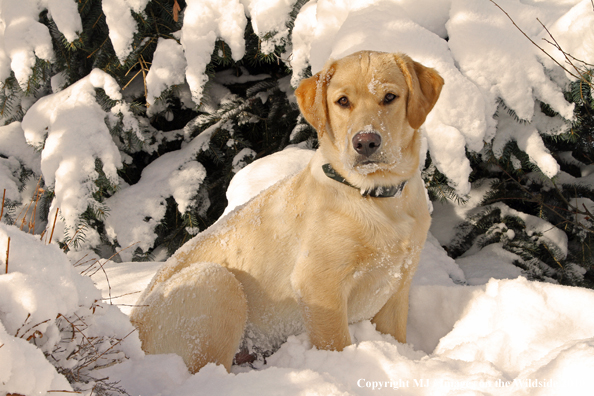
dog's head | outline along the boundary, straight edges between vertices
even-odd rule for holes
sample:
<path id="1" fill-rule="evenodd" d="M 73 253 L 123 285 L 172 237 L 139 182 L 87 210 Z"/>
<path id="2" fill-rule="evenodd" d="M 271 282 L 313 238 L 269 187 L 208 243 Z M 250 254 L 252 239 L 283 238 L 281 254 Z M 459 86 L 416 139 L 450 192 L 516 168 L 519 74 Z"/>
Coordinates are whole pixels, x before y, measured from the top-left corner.
<path id="1" fill-rule="evenodd" d="M 415 62 L 405 55 L 363 51 L 329 63 L 317 74 L 302 81 L 295 93 L 302 113 L 308 122 L 317 130 L 321 151 L 330 164 L 351 183 L 361 188 L 370 188 L 397 183 L 412 177 L 418 168 L 420 143 L 420 135 L 418 130 L 437 101 L 444 81 L 436 71 Z"/>

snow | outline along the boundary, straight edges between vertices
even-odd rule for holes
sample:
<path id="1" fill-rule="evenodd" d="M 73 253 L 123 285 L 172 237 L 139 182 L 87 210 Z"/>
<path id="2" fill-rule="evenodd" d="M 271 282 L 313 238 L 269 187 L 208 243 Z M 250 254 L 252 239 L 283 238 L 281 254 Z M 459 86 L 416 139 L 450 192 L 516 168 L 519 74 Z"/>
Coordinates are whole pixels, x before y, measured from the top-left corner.
<path id="1" fill-rule="evenodd" d="M 248 160 L 252 160 L 256 157 L 257 153 L 253 150 L 248 148 L 244 148 L 233 158 L 232 163 L 233 168 L 231 172 L 236 173 L 246 166 Z"/>
<path id="2" fill-rule="evenodd" d="M 45 96 L 36 102 L 25 115 L 22 124 L 24 135 L 30 145 L 37 147 L 43 146 L 41 157 L 41 169 L 46 185 L 54 188 L 55 196 L 50 211 L 49 218 L 53 219 L 58 209 L 62 220 L 57 222 L 54 237 L 62 241 L 65 230 L 73 235 L 79 227 L 79 216 L 92 204 L 92 194 L 97 188 L 93 181 L 98 177 L 96 169 L 96 159 L 101 161 L 103 171 L 109 180 L 116 185 L 118 178 L 117 171 L 122 165 L 120 154 L 104 121 L 107 114 L 96 101 L 94 88 L 102 88 L 111 99 L 116 100 L 122 99 L 119 87 L 113 78 L 99 69 L 94 69 L 89 75 L 67 88 L 57 93 Z M 86 237 L 91 246 L 96 245 L 99 235 L 89 227 Z"/>
<path id="3" fill-rule="evenodd" d="M 208 78 L 205 72 L 217 40 L 221 39 L 230 47 L 232 59 L 239 60 L 245 53 L 244 29 L 249 19 L 261 42 L 261 51 L 268 53 L 287 42 L 286 60 L 293 69 L 292 86 L 297 85 L 309 64 L 316 73 L 331 56 L 335 58 L 363 49 L 407 53 L 420 62 L 437 69 L 446 81 L 441 97 L 423 128 L 432 160 L 462 196 L 469 192 L 470 166 L 465 156 L 466 150 L 478 152 L 495 138 L 499 145 L 505 144 L 513 134 L 548 177 L 556 175 L 559 169 L 540 141 L 537 133 L 549 133 L 535 120 L 539 100 L 548 103 L 566 120 L 572 119 L 572 106 L 563 99 L 562 90 L 568 81 L 557 66 L 514 27 L 506 15 L 490 1 L 454 0 L 443 1 L 421 0 L 328 0 L 310 1 L 299 10 L 291 38 L 287 26 L 289 13 L 296 0 L 242 0 L 208 1 L 196 0 L 187 2 L 182 30 L 173 34 L 181 40 L 181 46 L 171 39 L 160 38 L 154 62 L 147 77 L 147 99 L 151 115 L 161 108 L 153 102 L 165 89 L 187 82 L 192 100 L 183 98 L 190 105 L 201 103 Z M 559 63 L 565 63 L 565 55 L 541 39 L 549 37 L 536 18 L 546 24 L 562 48 L 585 62 L 593 63 L 594 34 L 590 28 L 594 19 L 589 0 L 503 0 L 499 3 L 531 40 L 541 44 Z M 3 1 L 1 12 L 3 23 L 0 29 L 0 61 L 6 57 L 12 61 L 9 68 L 6 61 L 0 62 L 0 77 L 6 78 L 12 69 L 21 85 L 25 88 L 35 57 L 53 59 L 48 30 L 35 19 L 46 3 L 28 0 L 21 3 Z M 112 43 L 121 62 L 132 52 L 131 42 L 137 26 L 130 12 L 142 13 L 148 0 L 106 1 L 103 5 Z M 68 40 L 72 40 L 80 29 L 80 20 L 73 10 L 75 2 L 68 0 L 47 0 L 47 8 Z M 497 114 L 502 112 L 499 99 L 521 119 L 535 122 L 512 132 Z M 567 130 L 568 124 L 557 126 L 557 132 Z M 439 149 L 445 141 L 448 145 L 447 151 Z"/>
<path id="4" fill-rule="evenodd" d="M 437 69 L 446 81 L 441 97 L 423 128 L 432 160 L 439 170 L 447 176 L 460 195 L 469 194 L 470 165 L 465 155 L 466 150 L 479 153 L 484 144 L 494 141 L 501 146 L 513 138 L 527 151 L 533 161 L 550 177 L 558 174 L 558 165 L 546 151 L 537 134 L 550 133 L 538 120 L 538 101 L 547 102 L 558 114 L 556 132 L 563 132 L 570 124 L 560 122 L 561 118 L 571 120 L 573 107 L 563 99 L 562 91 L 568 81 L 556 64 L 530 42 L 491 1 L 453 0 L 443 1 L 421 0 L 328 0 L 310 1 L 299 10 L 291 37 L 287 26 L 289 13 L 296 0 L 207 0 L 187 1 L 182 30 L 173 34 L 181 41 L 160 38 L 154 60 L 147 77 L 147 101 L 151 106 L 148 115 L 157 113 L 160 108 L 153 100 L 171 86 L 179 86 L 184 94 L 187 82 L 192 100 L 182 99 L 190 106 L 201 103 L 208 78 L 205 73 L 217 40 L 223 40 L 231 50 L 231 57 L 237 61 L 245 55 L 244 29 L 249 20 L 261 41 L 261 52 L 270 53 L 277 46 L 288 44 L 282 59 L 293 68 L 292 86 L 296 86 L 309 65 L 314 73 L 320 70 L 329 58 L 337 58 L 362 49 L 407 53 L 417 61 Z M 503 0 L 498 3 L 532 40 L 540 44 L 560 63 L 565 64 L 565 55 L 541 39 L 549 37 L 536 18 L 546 24 L 555 38 L 564 49 L 585 62 L 593 63 L 594 34 L 590 28 L 594 19 L 589 0 Z M 48 60 L 53 58 L 48 29 L 35 20 L 46 3 L 28 0 L 21 3 L 3 1 L 1 12 L 3 24 L 0 29 L 0 59 L 11 59 L 10 68 L 5 60 L 0 63 L 0 77 L 7 77 L 12 69 L 22 87 L 26 86 L 35 57 Z M 106 1 L 102 3 L 112 44 L 121 62 L 129 55 L 136 24 L 131 13 L 142 13 L 148 0 Z M 80 20 L 73 10 L 75 2 L 70 0 L 47 0 L 47 8 L 68 40 L 72 40 L 80 29 Z M 523 128 L 510 129 L 504 119 L 496 115 L 504 112 L 498 100 L 521 119 L 533 122 Z M 448 150 L 440 150 L 445 141 Z"/>
<path id="5" fill-rule="evenodd" d="M 538 101 L 546 102 L 567 120 L 571 120 L 573 107 L 563 99 L 562 90 L 567 82 L 552 70 L 555 65 L 515 28 L 505 14 L 489 1 L 456 0 L 439 2 L 419 1 L 362 0 L 356 1 L 320 0 L 303 6 L 296 20 L 293 34 L 292 83 L 295 87 L 309 64 L 313 73 L 320 71 L 329 58 L 336 59 L 362 49 L 407 53 L 415 60 L 438 70 L 445 80 L 441 97 L 423 127 L 432 160 L 440 171 L 446 175 L 460 195 L 469 194 L 470 165 L 465 155 L 466 150 L 478 152 L 494 138 L 504 143 L 513 136 L 550 178 L 558 173 L 558 165 L 545 149 L 537 132 L 548 133 L 549 127 L 538 124 L 535 113 Z M 592 12 L 586 12 L 587 2 L 566 1 L 535 2 L 512 0 L 498 2 L 534 41 L 539 41 L 544 31 L 536 18 L 549 24 L 558 23 L 554 37 L 565 37 L 564 27 L 577 19 L 577 26 L 567 33 L 568 48 L 579 48 L 585 59 L 589 59 Z M 534 122 L 522 130 L 510 131 L 495 115 L 501 112 L 499 99 L 521 119 Z M 557 119 L 557 133 L 569 127 Z"/>
<path id="6" fill-rule="evenodd" d="M 478 252 L 467 257 L 463 256 L 457 259 L 456 262 L 463 272 L 467 283 L 470 285 L 478 285 L 487 283 L 491 278 L 500 279 L 504 279 L 515 278 L 522 275 L 522 271 L 512 263 L 521 258 L 502 248 L 501 244 L 495 243 L 487 246 Z"/>
<path id="7" fill-rule="evenodd" d="M 304 5 L 301 9 L 295 20 L 292 34 L 293 52 L 290 63 L 293 73 L 291 80 L 291 85 L 298 86 L 300 80 L 305 77 L 304 72 L 309 64 L 309 55 L 311 51 L 311 44 L 315 36 L 316 24 L 317 0 L 312 0 Z"/>
<path id="8" fill-rule="evenodd" d="M 245 54 L 244 30 L 247 23 L 243 5 L 237 0 L 188 0 L 186 10 L 185 8 L 181 40 L 187 61 L 186 78 L 190 88 L 194 102 L 199 103 L 202 97 L 204 85 L 208 80 L 205 74 L 206 66 L 210 63 L 211 55 L 214 49 L 217 38 L 222 38 L 229 46 L 231 50 L 231 55 L 234 60 L 240 60 Z"/>
<path id="9" fill-rule="evenodd" d="M 59 31 L 64 35 L 68 42 L 72 42 L 77 39 L 80 32 L 82 32 L 82 23 L 78 11 L 77 2 L 73 0 L 47 0 L 47 6 L 49 15 L 54 21 Z"/>
<path id="10" fill-rule="evenodd" d="M 24 135 L 20 122 L 15 122 L 8 125 L 0 127 L 0 185 L 2 189 L 6 189 L 6 199 L 16 201 L 20 201 L 20 183 L 18 179 L 18 175 L 22 165 L 38 174 L 40 173 L 40 165 L 39 167 L 40 155 L 31 146 L 27 144 Z"/>
<path id="11" fill-rule="evenodd" d="M 581 0 L 564 15 L 555 22 L 549 29 L 551 34 L 559 44 L 562 50 L 571 55 L 575 58 L 589 64 L 594 64 L 594 32 L 592 28 L 594 24 L 594 13 L 592 13 L 592 3 L 587 0 Z M 561 64 L 565 64 L 565 59 L 564 55 L 550 44 L 543 43 L 543 48 Z M 552 41 L 548 34 L 542 32 L 541 37 Z M 575 70 L 570 67 L 568 69 L 575 74 Z M 577 62 L 577 66 L 582 66 Z"/>
<path id="12" fill-rule="evenodd" d="M 50 35 L 47 27 L 37 21 L 40 9 L 36 0 L 25 0 L 23 1 L 2 1 L 0 11 L 4 24 L 4 52 L 10 60 L 10 66 L 20 86 L 25 90 L 34 65 L 36 57 L 50 61 L 54 57 Z M 3 66 L 2 82 L 8 76 L 7 69 Z"/>
<path id="13" fill-rule="evenodd" d="M 569 77 L 524 37 L 492 2 L 465 0 L 313 0 L 300 9 L 290 38 L 286 24 L 295 0 L 187 0 L 182 30 L 173 35 L 177 40 L 160 38 L 147 79 L 147 101 L 157 113 L 159 95 L 174 85 L 186 106 L 202 103 L 205 109 L 215 109 L 231 95 L 225 84 L 263 80 L 269 75 L 218 73 L 210 82 L 204 72 L 219 38 L 226 42 L 235 61 L 245 55 L 244 31 L 249 17 L 266 53 L 287 41 L 293 75 L 290 83 L 296 87 L 309 65 L 314 74 L 329 60 L 363 49 L 406 53 L 419 62 L 438 70 L 446 81 L 441 97 L 422 129 L 431 160 L 469 200 L 466 205 L 433 202 L 433 223 L 411 288 L 407 345 L 377 332 L 368 320 L 349 325 L 354 344 L 339 353 L 312 349 L 306 334 L 291 336 L 265 363 L 254 368 L 234 366 L 231 374 L 212 363 L 193 376 L 176 355 L 145 355 L 126 315 L 161 263 L 157 262 L 130 262 L 135 248 L 151 249 L 156 236 L 154 230 L 165 214 L 165 200 L 172 196 L 182 213 L 190 208 L 207 172 L 194 158 L 207 147 L 220 122 L 190 140 L 196 119 L 177 132 L 186 139 L 180 150 L 162 155 L 144 169 L 139 182 L 129 186 L 116 175 L 123 160 L 106 124 L 121 116 L 123 125 L 143 140 L 141 129 L 111 76 L 99 70 L 66 88 L 63 75 L 52 76 L 52 95 L 22 103 L 29 108 L 23 122 L 0 127 L 0 186 L 10 200 L 21 201 L 33 186 L 18 180 L 22 165 L 43 177 L 55 193 L 49 219 L 60 209 L 54 240 L 62 240 L 66 229 L 77 229 L 79 216 L 92 203 L 97 158 L 105 174 L 119 189 L 105 204 L 111 211 L 105 222 L 108 236 L 122 247 L 121 262 L 63 254 L 56 243 L 0 223 L 0 394 L 46 395 L 74 390 L 60 371 L 85 363 L 74 348 L 89 339 L 98 340 L 97 349 L 111 352 L 89 366 L 86 374 L 117 381 L 132 395 L 254 394 L 259 395 L 300 394 L 357 395 L 392 393 L 407 395 L 590 395 L 594 365 L 594 320 L 588 310 L 594 303 L 593 290 L 529 281 L 513 263 L 517 257 L 497 244 L 474 248 L 454 261 L 441 249 L 455 238 L 456 226 L 480 207 L 490 181 L 468 183 L 471 168 L 464 152 L 479 153 L 485 144 L 492 144 L 496 155 L 501 155 L 506 144 L 513 140 L 548 177 L 556 176 L 555 182 L 593 185 L 594 166 L 581 166 L 581 178 L 562 172 L 540 136 L 560 134 L 570 126 L 572 108 L 561 96 Z M 21 87 L 26 88 L 36 59 L 53 60 L 49 30 L 37 20 L 45 8 L 67 40 L 74 41 L 81 29 L 75 0 L 0 0 L 0 78 L 3 82 L 13 72 Z M 540 39 L 549 37 L 535 18 L 544 22 L 563 49 L 584 61 L 594 64 L 594 16 L 590 0 L 497 0 L 525 32 L 563 64 L 564 55 Z M 227 213 L 279 180 L 302 169 L 314 152 L 294 146 L 244 166 L 256 154 L 248 149 L 238 153 L 233 164 L 238 171 L 229 188 Z M 121 63 L 129 56 L 136 25 L 132 13 L 142 13 L 148 0 L 102 1 L 112 44 Z M 521 217 L 528 230 L 567 254 L 567 235 L 544 220 L 515 211 L 503 204 L 494 204 L 502 213 Z M 97 102 L 95 88 L 102 88 L 110 98 L 121 102 L 108 113 Z M 561 116 L 550 118 L 540 112 L 540 100 L 551 105 Z M 573 198 L 574 205 L 594 211 L 593 199 Z M 87 234 L 89 248 L 99 243 L 98 235 Z M 592 220 L 576 213 L 576 221 L 591 224 Z M 90 395 L 94 379 L 81 392 Z M 76 331 L 63 320 L 78 321 Z M 526 121 L 520 125 L 509 112 Z M 99 371 L 99 365 L 116 363 Z"/>
<path id="14" fill-rule="evenodd" d="M 146 77 L 147 95 L 147 102 L 151 107 L 154 103 L 156 98 L 160 96 L 169 86 L 184 84 L 185 78 L 186 61 L 183 52 L 183 48 L 176 40 L 159 38 L 150 69 Z"/>
<path id="15" fill-rule="evenodd" d="M 536 164 L 547 177 L 551 178 L 557 175 L 560 169 L 560 166 L 546 148 L 542 139 L 536 128 L 531 124 L 526 125 L 517 123 L 512 117 L 506 114 L 502 114 L 498 117 L 500 130 L 493 142 L 493 152 L 499 159 L 503 154 L 504 149 L 507 143 L 511 140 L 515 141 L 520 149 L 528 154 L 530 161 Z"/>
<path id="16" fill-rule="evenodd" d="M 517 267 L 505 267 L 511 258 L 494 247 L 458 261 L 460 266 L 445 254 L 436 239 L 429 235 L 411 290 L 407 344 L 400 344 L 390 337 L 377 332 L 368 320 L 350 325 L 353 344 L 341 352 L 321 351 L 311 347 L 306 334 L 292 336 L 259 368 L 234 366 L 230 375 L 223 367 L 210 364 L 191 376 L 177 355 L 143 355 L 135 334 L 126 339 L 122 348 L 129 359 L 96 373 L 120 384 L 130 395 L 193 395 L 198 388 L 204 394 L 296 395 L 300 394 L 363 395 L 397 391 L 407 395 L 478 394 L 504 395 L 589 394 L 588 375 L 594 367 L 594 320 L 586 311 L 594 302 L 594 292 L 584 289 L 529 281 L 519 276 Z M 9 272 L 0 276 L 0 313 L 1 331 L 0 365 L 5 368 L 16 367 L 26 358 L 27 367 L 37 367 L 35 382 L 19 371 L 1 370 L 0 392 L 28 392 L 32 389 L 42 395 L 49 390 L 72 389 L 42 356 L 41 351 L 19 338 L 12 337 L 31 312 L 30 324 L 56 318 L 57 313 L 80 312 L 100 296 L 91 279 L 101 288 L 104 302 L 89 334 L 125 334 L 131 325 L 116 306 L 127 312 L 159 266 L 158 262 L 116 263 L 104 260 L 85 266 L 91 278 L 81 276 L 55 244 L 47 246 L 36 237 L 24 234 L 15 227 L 0 225 L 0 252 L 7 250 L 7 236 L 11 237 Z M 231 205 L 240 204 L 263 188 L 302 168 L 312 152 L 295 146 L 284 151 L 253 162 L 235 175 L 229 195 Z M 35 327 L 45 334 L 54 325 L 49 321 Z M 60 338 L 55 335 L 39 348 L 46 350 Z M 541 225 L 528 219 L 527 225 L 536 229 Z M 5 266 L 4 254 L 0 254 L 0 268 Z M 281 169 L 280 164 L 290 164 Z"/>
<path id="17" fill-rule="evenodd" d="M 0 251 L 2 251 L 0 283 L 0 392 L 44 395 L 51 390 L 73 390 L 68 382 L 46 358 L 44 354 L 53 354 L 57 366 L 68 368 L 77 364 L 77 354 L 64 353 L 63 347 L 65 340 L 74 340 L 81 337 L 70 326 L 67 331 L 68 335 L 62 334 L 57 320 L 61 316 L 71 321 L 80 318 L 86 323 L 85 336 L 90 338 L 109 336 L 123 338 L 133 329 L 126 316 L 116 309 L 100 302 L 101 294 L 89 277 L 80 275 L 56 244 L 46 245 L 36 236 L 27 234 L 12 226 L 0 224 Z M 114 349 L 128 357 L 141 358 L 139 338 L 133 332 Z M 97 341 L 97 349 L 105 343 Z"/>
<path id="18" fill-rule="evenodd" d="M 59 390 L 72 391 L 72 388 L 64 376 L 60 375 L 52 365 L 47 360 L 40 349 L 20 338 L 17 338 L 7 333 L 1 322 L 0 325 L 0 345 L 2 345 L 0 364 L 0 381 L 2 384 L 2 391 L 7 393 L 34 394 L 46 394 L 46 390 Z"/>
<path id="19" fill-rule="evenodd" d="M 562 230 L 554 226 L 550 223 L 538 217 L 517 211 L 498 201 L 490 206 L 500 209 L 502 218 L 506 216 L 516 216 L 523 220 L 525 224 L 527 235 L 540 234 L 540 238 L 561 249 L 562 258 L 565 258 L 567 254 L 567 247 L 568 243 L 567 236 Z"/>
<path id="20" fill-rule="evenodd" d="M 140 13 L 146 6 L 149 0 L 104 0 L 102 3 L 102 8 L 106 18 L 106 22 L 109 28 L 109 36 L 113 46 L 114 50 L 122 65 L 132 50 L 133 37 L 136 30 L 136 23 L 131 12 Z"/>
<path id="21" fill-rule="evenodd" d="M 497 8 L 490 2 L 477 2 L 469 0 L 455 0 L 452 4 L 451 17 L 447 24 L 450 39 L 448 43 L 457 61 L 462 72 L 478 85 L 491 106 L 499 96 L 521 119 L 532 120 L 534 97 L 549 104 L 567 119 L 572 119 L 572 107 L 564 99 L 560 88 L 547 77 L 538 57 L 538 49 L 516 29 L 512 28 L 511 21 Z M 542 29 L 535 18 L 543 18 L 546 9 L 528 5 L 512 0 L 504 0 L 497 3 L 530 35 L 537 35 Z M 478 58 L 491 60 L 485 63 L 476 62 Z M 482 56 L 475 56 L 479 50 Z"/>
<path id="22" fill-rule="evenodd" d="M 246 10 L 246 15 L 250 18 L 255 34 L 259 36 L 262 41 L 261 46 L 261 51 L 266 54 L 274 52 L 276 46 L 282 45 L 288 38 L 289 32 L 287 26 L 289 19 L 289 15 L 293 7 L 297 0 L 241 0 Z M 273 37 L 267 38 L 266 36 L 271 33 Z"/>
<path id="23" fill-rule="evenodd" d="M 49 31 L 46 26 L 37 21 L 41 12 L 47 8 L 50 17 L 54 20 L 59 31 L 63 33 L 68 42 L 72 42 L 78 38 L 78 34 L 83 28 L 77 8 L 77 3 L 73 0 L 48 0 L 44 1 L 28 0 L 21 1 L 0 1 L 0 14 L 2 21 L 0 25 L 0 81 L 4 81 L 10 74 L 10 70 L 14 71 L 16 78 L 23 90 L 27 90 L 27 83 L 32 73 L 31 69 L 35 64 L 35 57 L 48 61 L 53 60 L 54 55 Z"/>
<path id="24" fill-rule="evenodd" d="M 220 122 L 208 128 L 195 138 L 182 149 L 164 154 L 144 168 L 140 180 L 136 184 L 123 187 L 107 200 L 106 204 L 111 210 L 110 216 L 106 220 L 106 230 L 111 240 L 117 241 L 124 250 L 119 253 L 123 261 L 131 261 L 135 249 L 139 247 L 142 251 L 146 251 L 152 247 L 156 237 L 155 228 L 164 216 L 166 208 L 165 200 L 172 195 L 176 201 L 181 212 L 185 212 L 191 203 L 190 199 L 195 195 L 206 176 L 206 172 L 203 165 L 195 161 L 195 154 L 207 148 L 211 136 L 220 126 Z M 192 130 L 191 121 L 185 128 Z"/>
<path id="25" fill-rule="evenodd" d="M 294 146 L 289 146 L 282 151 L 272 154 L 250 164 L 238 171 L 236 175 L 231 181 L 227 191 L 227 196 L 228 204 L 224 212 L 223 217 L 237 207 L 249 201 L 250 199 L 288 175 L 296 173 L 305 167 L 311 158 L 313 157 L 314 151 Z"/>

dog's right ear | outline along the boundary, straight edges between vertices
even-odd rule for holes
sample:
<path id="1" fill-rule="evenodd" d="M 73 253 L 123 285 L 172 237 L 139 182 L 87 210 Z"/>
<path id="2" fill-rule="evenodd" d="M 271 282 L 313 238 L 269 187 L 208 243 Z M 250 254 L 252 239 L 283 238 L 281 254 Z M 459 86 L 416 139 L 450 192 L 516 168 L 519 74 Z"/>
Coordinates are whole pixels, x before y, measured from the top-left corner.
<path id="1" fill-rule="evenodd" d="M 334 69 L 330 68 L 321 71 L 309 78 L 302 80 L 295 93 L 301 112 L 305 118 L 316 130 L 319 137 L 323 136 L 328 130 L 328 112 L 326 94 L 327 96 L 327 87 L 332 76 Z"/>

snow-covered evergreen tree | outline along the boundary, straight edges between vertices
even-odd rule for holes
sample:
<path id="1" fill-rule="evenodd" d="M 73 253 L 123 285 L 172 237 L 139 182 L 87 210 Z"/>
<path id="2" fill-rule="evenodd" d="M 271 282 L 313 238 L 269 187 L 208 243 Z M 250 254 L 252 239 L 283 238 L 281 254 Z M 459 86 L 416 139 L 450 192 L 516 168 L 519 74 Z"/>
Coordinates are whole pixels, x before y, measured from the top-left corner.
<path id="1" fill-rule="evenodd" d="M 592 86 L 587 64 L 593 62 L 590 27 L 594 17 L 588 1 L 559 2 L 555 8 L 520 0 L 484 1 L 329 1 L 282 0 L 46 1 L 0 2 L 0 118 L 0 185 L 5 192 L 3 220 L 58 242 L 66 250 L 109 256 L 117 252 L 122 260 L 143 260 L 169 253 L 219 218 L 226 204 L 225 191 L 231 177 L 248 162 L 298 142 L 315 148 L 315 134 L 299 115 L 292 92 L 300 79 L 321 69 L 326 61 L 362 49 L 402 52 L 439 71 L 446 81 L 442 96 L 424 126 L 426 161 L 423 173 L 437 214 L 449 211 L 463 214 L 440 229 L 438 220 L 432 231 L 453 256 L 468 255 L 494 244 L 516 255 L 515 263 L 531 277 L 581 285 L 593 261 L 591 252 L 593 196 L 592 166 Z M 555 44 L 582 61 L 573 77 L 560 67 L 569 61 Z M 557 42 L 541 44 L 552 59 L 528 40 L 551 39 L 540 20 Z"/>

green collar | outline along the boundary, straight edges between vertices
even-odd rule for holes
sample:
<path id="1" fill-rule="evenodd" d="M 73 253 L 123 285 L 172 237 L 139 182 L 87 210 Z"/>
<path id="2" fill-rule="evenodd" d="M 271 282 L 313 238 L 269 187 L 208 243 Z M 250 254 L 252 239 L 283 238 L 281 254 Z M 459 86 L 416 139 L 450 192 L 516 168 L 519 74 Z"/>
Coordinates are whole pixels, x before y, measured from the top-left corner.
<path id="1" fill-rule="evenodd" d="M 361 195 L 364 197 L 384 198 L 388 198 L 398 196 L 401 194 L 407 183 L 407 181 L 405 181 L 400 184 L 396 186 L 379 186 L 372 189 L 364 190 L 360 190 Z M 324 173 L 330 178 L 341 183 L 356 189 L 360 189 L 351 184 L 334 169 L 331 164 L 327 163 L 322 166 Z"/>

